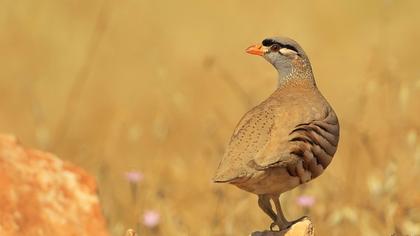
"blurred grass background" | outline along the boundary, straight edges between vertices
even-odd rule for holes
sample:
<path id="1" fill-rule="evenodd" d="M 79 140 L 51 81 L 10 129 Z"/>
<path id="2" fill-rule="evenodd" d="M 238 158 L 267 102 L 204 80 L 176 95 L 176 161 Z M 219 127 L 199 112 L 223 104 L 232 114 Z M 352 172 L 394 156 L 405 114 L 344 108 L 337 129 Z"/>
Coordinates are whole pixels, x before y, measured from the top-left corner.
<path id="1" fill-rule="evenodd" d="M 389 235 L 393 234 L 420 235 L 420 60 L 420 2 L 414 0 L 298 1 L 195 1 L 189 0 L 167 1 L 152 0 L 30 1 L 0 0 L 0 132 L 16 134 L 25 144 L 48 150 L 89 170 L 98 179 L 100 198 L 112 235 L 122 235 L 127 228 L 138 228 L 140 235 L 246 235 L 254 230 L 267 228 L 270 222 L 257 205 L 256 196 L 227 185 L 212 185 L 211 179 L 236 123 L 245 112 L 268 96 L 276 86 L 276 71 L 261 58 L 245 55 L 244 48 L 268 36 L 283 35 L 296 39 L 305 49 L 311 60 L 319 88 L 334 107 L 340 119 L 342 133 L 338 151 L 328 170 L 317 179 L 284 195 L 282 200 L 288 217 L 293 220 L 307 211 L 314 221 L 318 235 Z M 124 174 L 128 171 L 140 171 L 144 176 L 133 196 Z M 142 222 L 142 214 L 150 209 L 159 213 L 160 221 L 158 227 L 148 228 Z M 308 209 L 303 209 L 294 199 L 302 194 L 314 197 L 317 202 Z"/>

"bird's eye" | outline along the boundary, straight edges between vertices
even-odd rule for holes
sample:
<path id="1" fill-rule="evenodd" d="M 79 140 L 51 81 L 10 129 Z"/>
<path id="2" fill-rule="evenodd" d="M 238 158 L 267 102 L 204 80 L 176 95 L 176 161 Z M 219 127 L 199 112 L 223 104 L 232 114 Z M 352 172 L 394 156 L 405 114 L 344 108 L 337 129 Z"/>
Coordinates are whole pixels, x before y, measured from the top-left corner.
<path id="1" fill-rule="evenodd" d="M 280 45 L 276 44 L 274 44 L 270 47 L 271 51 L 272 51 L 276 52 L 280 50 Z"/>

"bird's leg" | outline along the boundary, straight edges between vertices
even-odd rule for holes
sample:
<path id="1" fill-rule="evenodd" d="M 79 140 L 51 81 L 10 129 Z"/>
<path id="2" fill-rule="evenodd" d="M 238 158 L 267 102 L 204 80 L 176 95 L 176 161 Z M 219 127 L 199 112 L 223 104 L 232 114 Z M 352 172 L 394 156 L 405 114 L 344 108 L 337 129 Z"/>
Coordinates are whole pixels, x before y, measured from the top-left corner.
<path id="1" fill-rule="evenodd" d="M 285 217 L 282 211 L 279 199 L 279 195 L 274 195 L 270 197 L 273 201 L 277 212 L 277 219 L 275 220 L 275 224 L 278 226 L 280 231 L 286 229 L 292 225 L 293 223 L 294 222 L 289 222 Z M 272 228 L 271 226 L 270 228 Z"/>
<path id="2" fill-rule="evenodd" d="M 261 209 L 275 222 L 277 218 L 276 214 L 275 213 L 272 208 L 270 201 L 270 199 L 267 195 L 261 194 L 262 195 L 258 195 L 258 204 Z"/>

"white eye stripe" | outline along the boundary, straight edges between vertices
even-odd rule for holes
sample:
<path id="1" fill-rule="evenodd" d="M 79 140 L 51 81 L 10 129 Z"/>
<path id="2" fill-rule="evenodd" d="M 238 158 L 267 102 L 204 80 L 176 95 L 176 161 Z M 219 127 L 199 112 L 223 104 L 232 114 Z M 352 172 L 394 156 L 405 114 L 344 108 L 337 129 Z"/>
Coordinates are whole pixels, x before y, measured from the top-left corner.
<path id="1" fill-rule="evenodd" d="M 293 50 L 286 48 L 282 48 L 278 51 L 282 54 L 285 55 L 297 55 L 297 52 Z"/>

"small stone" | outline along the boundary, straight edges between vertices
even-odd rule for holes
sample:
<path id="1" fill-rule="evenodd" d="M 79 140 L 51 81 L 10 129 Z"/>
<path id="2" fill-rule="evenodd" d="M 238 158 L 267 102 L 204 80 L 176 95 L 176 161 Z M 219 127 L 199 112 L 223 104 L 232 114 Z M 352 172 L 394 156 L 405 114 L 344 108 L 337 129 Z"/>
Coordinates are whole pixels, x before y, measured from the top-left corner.
<path id="1" fill-rule="evenodd" d="M 255 232 L 250 235 L 251 236 L 314 236 L 314 228 L 311 220 L 307 217 L 302 218 L 302 219 L 295 223 L 288 229 L 280 231 L 271 231 Z"/>

